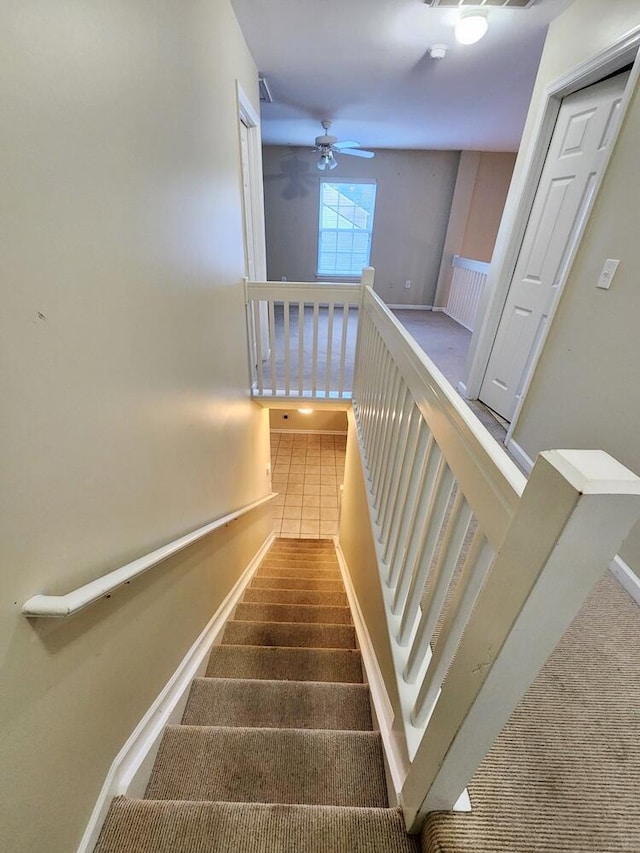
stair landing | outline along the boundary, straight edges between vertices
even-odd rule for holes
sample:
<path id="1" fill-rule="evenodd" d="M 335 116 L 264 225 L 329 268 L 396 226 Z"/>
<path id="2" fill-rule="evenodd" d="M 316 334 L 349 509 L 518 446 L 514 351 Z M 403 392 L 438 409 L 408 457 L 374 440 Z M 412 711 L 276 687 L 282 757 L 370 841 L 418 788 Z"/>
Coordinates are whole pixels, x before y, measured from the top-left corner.
<path id="1" fill-rule="evenodd" d="M 468 787 L 473 811 L 467 814 L 438 812 L 428 816 L 422 831 L 424 853 L 608 853 L 638 853 L 640 849 L 640 748 L 640 609 L 609 572 L 602 579 L 524 697 Z"/>

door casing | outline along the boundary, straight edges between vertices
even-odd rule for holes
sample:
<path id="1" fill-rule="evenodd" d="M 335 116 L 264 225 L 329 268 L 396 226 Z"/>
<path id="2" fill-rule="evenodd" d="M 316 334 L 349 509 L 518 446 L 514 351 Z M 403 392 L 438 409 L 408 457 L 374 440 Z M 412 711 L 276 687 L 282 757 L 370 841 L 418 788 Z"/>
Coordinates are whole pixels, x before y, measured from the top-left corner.
<path id="1" fill-rule="evenodd" d="M 515 268 L 560 108 L 561 102 L 564 97 L 593 84 L 633 63 L 633 67 L 622 100 L 616 136 L 622 124 L 640 74 L 640 25 L 627 33 L 607 48 L 550 83 L 544 90 L 542 106 L 534 129 L 531 146 L 527 156 L 523 188 L 514 217 L 514 221 L 501 258 L 491 269 L 487 283 L 485 304 L 481 307 L 482 319 L 470 343 L 467 378 L 458 388 L 467 399 L 477 399 L 487 366 Z M 565 268 L 563 279 L 558 285 L 561 292 L 568 277 L 615 146 L 615 138 L 612 143 L 572 251 Z M 535 371 L 535 366 L 543 349 L 560 300 L 558 297 L 550 314 L 546 329 L 533 356 L 531 370 L 505 440 L 509 444 Z"/>

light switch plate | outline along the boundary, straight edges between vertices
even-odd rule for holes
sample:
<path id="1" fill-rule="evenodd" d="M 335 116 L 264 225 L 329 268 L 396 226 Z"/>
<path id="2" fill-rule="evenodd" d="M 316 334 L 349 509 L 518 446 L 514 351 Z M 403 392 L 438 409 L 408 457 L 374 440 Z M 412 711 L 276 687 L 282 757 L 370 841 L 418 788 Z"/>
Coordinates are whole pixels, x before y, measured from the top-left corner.
<path id="1" fill-rule="evenodd" d="M 602 289 L 609 289 L 613 280 L 616 271 L 620 262 L 620 259 L 607 259 L 604 265 L 596 286 Z"/>

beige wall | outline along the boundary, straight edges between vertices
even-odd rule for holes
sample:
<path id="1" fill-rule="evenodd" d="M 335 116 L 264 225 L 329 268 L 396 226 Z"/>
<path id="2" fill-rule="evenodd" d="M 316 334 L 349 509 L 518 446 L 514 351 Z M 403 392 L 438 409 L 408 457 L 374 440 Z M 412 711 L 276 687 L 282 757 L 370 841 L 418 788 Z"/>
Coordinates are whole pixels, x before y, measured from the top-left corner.
<path id="1" fill-rule="evenodd" d="M 638 323 L 640 315 L 640 245 L 637 226 L 639 189 L 637 165 L 640 130 L 640 95 L 636 90 L 570 275 L 513 438 L 534 458 L 539 450 L 555 447 L 603 448 L 640 474 L 640 443 L 637 436 L 640 419 L 640 388 L 636 380 L 640 358 Z M 543 55 L 522 149 L 526 150 L 545 85 L 601 50 L 640 23 L 640 7 L 635 0 L 617 0 L 605 4 L 596 0 L 578 0 L 551 26 Z M 606 258 L 621 258 L 621 264 L 610 291 L 598 290 L 595 285 Z M 621 554 L 638 571 L 640 567 L 640 529 L 638 525 Z M 523 161 L 520 157 L 514 178 L 515 192 L 522 182 Z"/>
<path id="2" fill-rule="evenodd" d="M 402 720 L 381 588 L 377 567 L 375 550 L 353 412 L 348 413 L 349 426 L 345 464 L 344 487 L 339 526 L 339 542 L 347 562 L 357 598 L 366 623 L 390 699 L 399 725 Z"/>
<path id="3" fill-rule="evenodd" d="M 311 430 L 335 432 L 347 432 L 347 417 L 345 411 L 316 410 L 310 414 L 303 414 L 294 409 L 288 410 L 270 409 L 270 428 L 276 430 L 289 430 L 293 431 L 304 430 Z"/>
<path id="4" fill-rule="evenodd" d="M 231 526 L 75 617 L 60 622 L 24 620 L 19 607 L 34 592 L 63 593 L 267 492 L 268 413 L 249 402 L 241 277 L 244 271 L 235 80 L 257 101 L 256 71 L 227 0 L 194 0 L 141 4 L 122 1 L 37 2 L 2 5 L 0 28 L 3 184 L 0 199 L 3 245 L 0 396 L 4 408 L 1 474 L 4 502 L 0 525 L 4 591 L 0 627 L 3 665 L 0 720 L 0 820 L 3 850 L 66 853 L 75 849 L 113 758 L 268 532 L 269 512 Z"/>
<path id="5" fill-rule="evenodd" d="M 331 175 L 332 180 L 373 179 L 378 183 L 371 260 L 376 270 L 375 289 L 387 303 L 432 305 L 438 274 L 458 163 L 458 152 L 377 150 L 375 158 L 368 160 L 344 155 Z M 267 145 L 263 150 L 263 164 L 265 179 L 265 210 L 267 234 L 267 263 L 269 280 L 278 280 L 284 275 L 289 280 L 314 281 L 316 273 L 318 213 L 318 186 L 321 173 L 315 168 L 316 158 L 306 149 L 292 149 Z M 403 287 L 406 280 L 412 281 L 410 290 Z"/>
<path id="6" fill-rule="evenodd" d="M 460 160 L 445 241 L 434 304 L 440 307 L 446 307 L 453 273 L 452 264 L 454 254 L 480 261 L 490 262 L 506 200 L 517 154 L 509 152 L 488 152 L 462 151 Z"/>
<path id="7" fill-rule="evenodd" d="M 472 197 L 459 254 L 465 257 L 490 263 L 517 155 L 510 152 L 481 152 L 474 184 Z"/>

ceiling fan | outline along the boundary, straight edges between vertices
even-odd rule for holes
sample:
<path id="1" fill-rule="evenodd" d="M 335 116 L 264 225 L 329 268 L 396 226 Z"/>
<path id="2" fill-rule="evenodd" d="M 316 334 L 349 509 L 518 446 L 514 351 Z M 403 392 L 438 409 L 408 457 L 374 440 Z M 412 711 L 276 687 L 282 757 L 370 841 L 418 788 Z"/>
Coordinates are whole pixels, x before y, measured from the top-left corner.
<path id="1" fill-rule="evenodd" d="M 314 151 L 320 154 L 317 164 L 317 168 L 322 171 L 334 169 L 337 165 L 335 154 L 345 154 L 369 159 L 375 156 L 374 152 L 361 150 L 358 142 L 352 141 L 338 142 L 337 137 L 327 134 L 332 124 L 331 120 L 323 120 L 321 123 L 325 134 L 316 137 L 315 142 Z"/>

